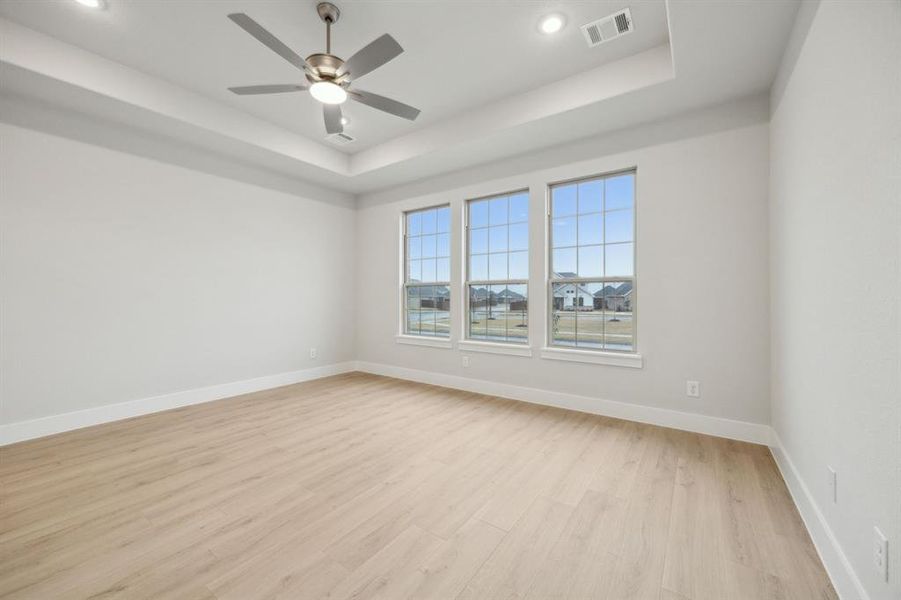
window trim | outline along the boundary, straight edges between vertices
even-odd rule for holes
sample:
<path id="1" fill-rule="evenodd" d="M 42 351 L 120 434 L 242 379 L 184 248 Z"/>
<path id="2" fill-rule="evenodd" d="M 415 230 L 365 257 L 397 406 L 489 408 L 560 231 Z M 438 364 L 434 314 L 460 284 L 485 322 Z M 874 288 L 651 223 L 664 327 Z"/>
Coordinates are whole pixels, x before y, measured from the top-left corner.
<path id="1" fill-rule="evenodd" d="M 638 285 L 637 238 L 638 170 L 637 166 L 607 172 L 550 182 L 546 186 L 545 211 L 546 239 L 545 256 L 546 264 L 545 275 L 546 285 L 545 344 L 541 351 L 542 358 L 624 366 L 642 367 L 643 363 L 638 344 Z M 626 174 L 633 174 L 632 237 L 632 253 L 633 273 L 631 277 L 589 277 L 561 278 L 553 276 L 553 188 L 561 186 L 595 180 L 602 180 Z M 573 283 L 577 285 L 585 283 L 601 283 L 630 280 L 633 289 L 632 350 L 620 350 L 603 348 L 595 349 L 554 343 L 553 334 L 554 299 L 553 292 L 554 284 L 565 283 Z M 624 356 L 632 359 L 621 360 Z M 602 210 L 601 215 L 608 211 Z M 578 220 L 578 207 L 576 215 Z"/>
<path id="2" fill-rule="evenodd" d="M 471 339 L 461 339 L 457 344 L 458 349 L 462 351 L 467 351 L 507 355 L 532 357 L 532 349 L 530 345 L 518 342 L 504 342 L 486 341 Z"/>
<path id="3" fill-rule="evenodd" d="M 417 334 L 399 334 L 395 336 L 396 343 L 401 344 L 448 349 L 453 348 L 453 342 L 447 337 L 432 336 Z"/>
<path id="4" fill-rule="evenodd" d="M 540 352 L 541 358 L 555 360 L 636 368 L 643 368 L 643 356 L 637 352 L 613 351 L 601 349 L 595 350 L 554 346 L 552 347 L 543 347 Z"/>
<path id="5" fill-rule="evenodd" d="M 525 194 L 529 211 L 528 219 L 526 220 L 528 245 L 527 254 L 529 264 L 527 274 L 531 275 L 531 256 L 532 252 L 531 229 L 531 190 L 529 186 L 509 191 L 502 191 L 463 200 L 463 259 L 462 283 L 464 316 L 462 320 L 463 331 L 457 348 L 499 354 L 509 354 L 531 356 L 531 326 L 529 326 L 525 340 L 521 342 L 506 340 L 486 340 L 470 337 L 470 285 L 526 285 L 528 303 L 530 277 L 523 279 L 509 279 L 496 281 L 486 280 L 470 280 L 470 207 L 473 202 L 484 201 L 499 197 Z M 508 238 L 508 277 L 509 275 L 509 236 Z M 527 307 L 526 315 L 531 321 L 531 316 Z M 509 211 L 507 224 L 509 233 Z M 520 351 L 525 348 L 529 353 Z"/>
<path id="6" fill-rule="evenodd" d="M 400 219 L 400 245 L 400 305 L 398 334 L 394 337 L 398 343 L 445 348 L 452 347 L 451 336 L 453 325 L 450 321 L 447 335 L 443 336 L 407 332 L 407 291 L 409 287 L 447 286 L 450 299 L 452 295 L 451 287 L 452 271 L 452 245 L 453 213 L 450 202 L 438 204 L 408 209 L 401 212 Z M 448 229 L 447 233 L 449 242 L 448 269 L 449 281 L 409 283 L 407 279 L 408 243 L 407 218 L 409 214 L 443 208 L 447 208 L 449 216 Z M 447 315 L 450 320 L 450 310 Z M 425 343 L 431 341 L 436 343 Z"/>

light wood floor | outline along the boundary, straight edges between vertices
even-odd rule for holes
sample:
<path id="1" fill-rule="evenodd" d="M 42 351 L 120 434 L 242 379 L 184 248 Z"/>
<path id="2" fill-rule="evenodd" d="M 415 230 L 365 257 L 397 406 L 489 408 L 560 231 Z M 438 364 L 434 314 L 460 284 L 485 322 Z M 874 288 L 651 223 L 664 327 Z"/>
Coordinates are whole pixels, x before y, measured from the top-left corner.
<path id="1" fill-rule="evenodd" d="M 721 600 L 836 598 L 771 457 L 765 447 L 362 374 L 349 374 L 49 437 L 0 449 L 2 496 L 0 596 L 14 598 L 177 598 L 181 599 L 330 598 L 542 599 L 547 598 Z"/>

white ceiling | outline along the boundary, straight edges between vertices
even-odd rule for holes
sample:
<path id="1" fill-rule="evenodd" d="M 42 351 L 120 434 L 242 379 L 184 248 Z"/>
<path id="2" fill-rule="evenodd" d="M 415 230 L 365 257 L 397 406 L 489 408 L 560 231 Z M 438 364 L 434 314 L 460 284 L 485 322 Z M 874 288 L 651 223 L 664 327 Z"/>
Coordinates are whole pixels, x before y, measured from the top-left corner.
<path id="1" fill-rule="evenodd" d="M 538 2 L 444 2 L 426 1 L 337 2 L 343 13 L 332 31 L 332 52 L 345 59 L 383 33 L 390 33 L 406 50 L 401 56 L 361 79 L 358 87 L 397 99 L 423 110 L 415 123 L 351 102 L 343 107 L 350 122 L 346 130 L 357 142 L 338 149 L 352 154 L 497 99 L 514 95 L 665 43 L 668 38 L 664 0 L 644 0 L 631 5 L 636 31 L 615 43 L 589 49 L 577 26 L 613 13 L 629 4 L 621 0 L 558 3 Z M 325 51 L 325 29 L 316 12 L 315 0 L 197 0 L 184 2 L 110 0 L 108 11 L 91 11 L 71 0 L 2 0 L 0 16 L 89 51 L 235 107 L 316 141 L 325 139 L 321 105 L 305 93 L 241 98 L 227 91 L 226 87 L 264 83 L 306 83 L 303 74 L 232 23 L 225 15 L 244 11 L 303 56 Z M 567 30 L 552 37 L 539 32 L 538 21 L 551 12 L 565 15 Z"/>
<path id="2" fill-rule="evenodd" d="M 184 141 L 293 177 L 354 193 L 367 192 L 664 117 L 679 112 L 766 90 L 771 85 L 798 7 L 797 0 L 710 2 L 703 0 L 654 0 L 570 2 L 455 2 L 451 1 L 339 2 L 343 16 L 333 31 L 333 51 L 344 57 L 384 32 L 392 33 L 406 52 L 361 80 L 360 87 L 419 107 L 424 112 L 414 124 L 357 104 L 345 104 L 351 123 L 346 130 L 359 141 L 341 148 L 325 142 L 319 105 L 305 94 L 238 98 L 225 90 L 226 86 L 300 81 L 296 70 L 225 18 L 229 12 L 246 12 L 303 55 L 323 50 L 324 31 L 315 14 L 315 2 L 199 0 L 186 2 L 109 0 L 108 11 L 91 11 L 70 0 L 0 0 L 0 83 L 6 94 L 38 97 L 44 101 Z M 586 46 L 577 25 L 629 6 L 637 31 L 593 50 Z M 538 33 L 539 18 L 551 12 L 564 13 L 568 25 L 555 37 Z"/>

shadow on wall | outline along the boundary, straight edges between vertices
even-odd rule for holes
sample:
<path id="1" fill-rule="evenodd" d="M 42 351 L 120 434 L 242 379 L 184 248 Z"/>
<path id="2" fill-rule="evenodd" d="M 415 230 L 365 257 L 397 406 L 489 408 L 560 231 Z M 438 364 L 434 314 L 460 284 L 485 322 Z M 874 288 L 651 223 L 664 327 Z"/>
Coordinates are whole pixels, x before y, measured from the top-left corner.
<path id="1" fill-rule="evenodd" d="M 224 154 L 220 154 L 157 134 L 123 124 L 113 124 L 89 115 L 53 107 L 41 100 L 18 95 L 2 94 L 0 98 L 0 120 L 14 126 L 22 127 L 142 157 L 224 178 L 238 181 L 312 200 L 352 208 L 355 202 L 353 195 L 339 192 L 284 175 L 272 170 L 247 164 L 247 157 L 234 158 Z M 219 146 L 228 147 L 228 140 L 223 140 Z"/>

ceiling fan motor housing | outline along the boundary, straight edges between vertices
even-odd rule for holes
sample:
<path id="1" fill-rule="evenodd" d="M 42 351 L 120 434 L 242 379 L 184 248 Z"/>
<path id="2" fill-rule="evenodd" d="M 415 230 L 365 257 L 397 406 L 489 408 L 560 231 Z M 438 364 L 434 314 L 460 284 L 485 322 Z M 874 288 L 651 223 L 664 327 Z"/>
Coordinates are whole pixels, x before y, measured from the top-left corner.
<path id="1" fill-rule="evenodd" d="M 344 64 L 343 60 L 331 54 L 317 53 L 306 57 L 306 61 L 316 73 L 306 72 L 306 78 L 312 83 L 320 81 L 330 81 L 339 84 L 343 83 L 344 77 L 337 78 L 337 70 Z"/>

